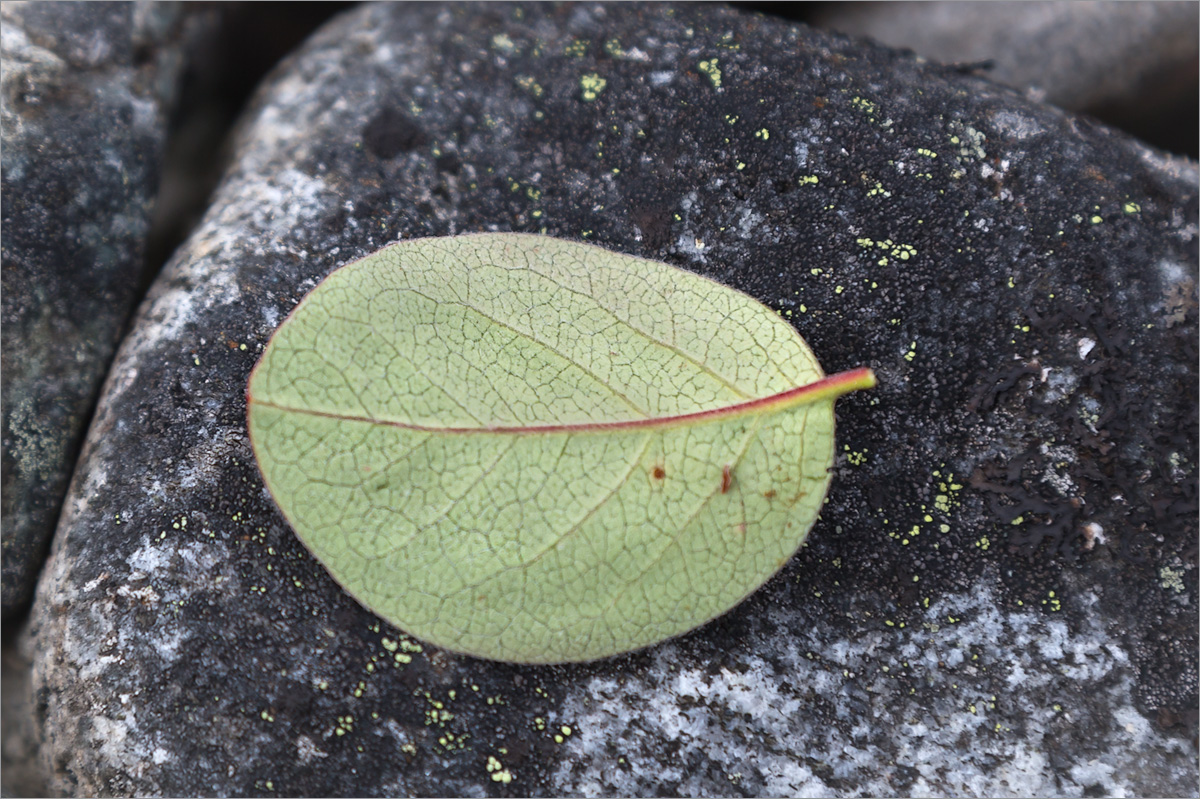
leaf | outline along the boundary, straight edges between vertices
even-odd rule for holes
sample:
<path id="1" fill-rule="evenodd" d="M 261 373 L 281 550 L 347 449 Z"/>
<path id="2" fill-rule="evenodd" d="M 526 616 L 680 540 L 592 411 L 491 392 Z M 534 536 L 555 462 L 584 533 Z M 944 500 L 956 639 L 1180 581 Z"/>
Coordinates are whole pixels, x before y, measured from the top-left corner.
<path id="1" fill-rule="evenodd" d="M 541 663 L 588 660 L 640 648 L 695 628 L 737 604 L 786 563 L 804 541 L 826 496 L 834 447 L 834 398 L 875 382 L 866 368 L 826 379 L 806 343 L 776 313 L 739 292 L 669 265 L 563 240 L 523 234 L 481 234 L 397 243 L 337 270 L 307 295 L 275 333 L 249 380 L 247 399 L 251 442 L 267 487 L 298 536 L 343 587 L 361 603 L 416 638 L 459 652 L 497 660 Z"/>

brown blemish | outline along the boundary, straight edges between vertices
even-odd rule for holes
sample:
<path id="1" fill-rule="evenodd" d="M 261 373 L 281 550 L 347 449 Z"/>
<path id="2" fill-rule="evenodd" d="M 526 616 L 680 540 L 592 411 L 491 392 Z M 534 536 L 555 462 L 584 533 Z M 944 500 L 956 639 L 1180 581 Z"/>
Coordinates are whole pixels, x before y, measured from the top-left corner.
<path id="1" fill-rule="evenodd" d="M 657 465 L 652 469 L 652 475 L 655 479 L 660 480 L 664 479 L 666 475 L 665 469 L 661 466 Z"/>

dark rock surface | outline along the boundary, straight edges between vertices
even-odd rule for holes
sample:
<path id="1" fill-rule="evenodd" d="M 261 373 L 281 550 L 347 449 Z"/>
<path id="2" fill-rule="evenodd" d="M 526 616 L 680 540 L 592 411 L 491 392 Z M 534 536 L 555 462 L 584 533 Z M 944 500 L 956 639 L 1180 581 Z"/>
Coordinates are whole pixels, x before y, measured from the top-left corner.
<path id="1" fill-rule="evenodd" d="M 164 140 L 166 117 L 180 63 L 178 45 L 186 15 L 172 3 L 5 3 L 3 9 L 3 159 L 0 177 L 3 279 L 2 438 L 3 613 L 7 621 L 26 606 L 45 555 L 99 388 L 142 286 L 144 247 Z"/>
<path id="2" fill-rule="evenodd" d="M 712 6 L 367 6 L 334 21 L 274 74 L 243 124 L 235 161 L 203 223 L 155 285 L 114 363 L 23 642 L 32 667 L 41 761 L 55 792 L 83 794 L 364 795 L 681 794 L 1194 794 L 1196 783 L 1197 168 L 983 80 L 891 51 Z M 264 493 L 244 434 L 244 382 L 266 339 L 299 299 L 334 267 L 399 238 L 487 230 L 545 232 L 671 262 L 751 293 L 792 320 L 830 371 L 870 364 L 881 386 L 839 403 L 839 459 L 831 498 L 807 548 L 760 592 L 724 617 L 680 639 L 626 657 L 571 667 L 517 667 L 451 655 L 409 640 L 356 605 L 305 552 Z"/>

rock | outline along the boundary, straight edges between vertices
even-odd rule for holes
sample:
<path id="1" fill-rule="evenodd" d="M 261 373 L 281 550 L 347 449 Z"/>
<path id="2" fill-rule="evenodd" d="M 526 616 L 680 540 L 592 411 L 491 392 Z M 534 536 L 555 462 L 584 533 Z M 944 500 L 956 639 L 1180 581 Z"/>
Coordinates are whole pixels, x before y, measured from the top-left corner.
<path id="1" fill-rule="evenodd" d="M 172 114 L 146 255 L 148 262 L 161 265 L 196 226 L 206 210 L 208 199 L 224 172 L 229 157 L 225 139 L 247 101 L 268 71 L 332 16 L 347 9 L 343 2 L 309 2 L 292 6 L 285 15 L 278 8 L 261 3 L 228 3 L 184 5 L 192 25 L 183 54 L 184 62 L 178 97 Z"/>
<path id="2" fill-rule="evenodd" d="M 895 52 L 715 6 L 368 5 L 335 20 L 276 71 L 243 121 L 234 161 L 203 223 L 157 281 L 115 360 L 25 637 L 40 711 L 40 757 L 55 792 L 77 794 L 367 795 L 728 794 L 1192 794 L 1196 783 L 1197 167 L 981 79 Z M 271 503 L 258 476 L 243 428 L 245 379 L 272 331 L 308 290 L 337 266 L 400 238 L 487 230 L 544 232 L 667 261 L 751 293 L 795 323 L 829 371 L 870 364 L 881 385 L 839 403 L 839 460 L 827 508 L 805 550 L 748 602 L 694 633 L 645 651 L 596 663 L 539 668 L 478 661 L 420 645 L 355 604 L 307 554 Z"/>
<path id="3" fill-rule="evenodd" d="M 5 3 L 3 9 L 3 158 L 2 183 L 3 332 L 3 615 L 9 621 L 27 605 L 63 500 L 95 398 L 144 279 L 142 257 L 165 132 L 165 119 L 179 65 L 178 45 L 184 16 L 176 5 L 151 3 L 45 3 Z"/>
<path id="4" fill-rule="evenodd" d="M 870 37 L 893 47 L 908 47 L 929 58 L 950 63 L 968 64 L 991 61 L 988 76 L 1001 83 L 1032 92 L 1045 101 L 1071 110 L 1089 110 L 1119 104 L 1144 104 L 1149 94 L 1164 100 L 1163 92 L 1194 91 L 1200 14 L 1196 4 L 1167 2 L 1126 3 L 990 2 L 973 3 L 939 2 L 829 4 L 819 12 L 813 22 L 846 33 Z"/>
<path id="5" fill-rule="evenodd" d="M 890 46 L 911 48 L 924 57 L 976 70 L 994 80 L 1026 91 L 1030 97 L 1092 116 L 1168 151 L 1196 158 L 1199 82 L 1196 65 L 1200 52 L 1200 13 L 1195 3 L 1153 2 L 1137 3 L 978 2 L 869 3 L 819 4 L 807 21 L 825 28 L 872 38 Z"/>
<path id="6" fill-rule="evenodd" d="M 37 742 L 39 737 L 33 704 L 33 696 L 30 683 L 31 671 L 28 658 L 15 647 L 7 646 L 7 641 L 0 655 L 0 713 L 4 721 L 0 735 L 0 777 L 3 781 L 0 796 L 48 796 L 43 772 L 37 759 Z"/>

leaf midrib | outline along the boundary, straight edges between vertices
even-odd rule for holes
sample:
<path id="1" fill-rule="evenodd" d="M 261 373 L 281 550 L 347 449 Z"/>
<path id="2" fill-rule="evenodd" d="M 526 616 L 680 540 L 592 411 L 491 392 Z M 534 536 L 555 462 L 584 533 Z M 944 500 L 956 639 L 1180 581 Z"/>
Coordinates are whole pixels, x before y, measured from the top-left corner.
<path id="1" fill-rule="evenodd" d="M 424 425 L 314 409 L 293 407 L 255 399 L 252 395 L 247 397 L 248 406 L 276 409 L 281 412 L 392 427 L 435 434 L 456 435 L 486 434 L 501 435 L 521 435 L 573 433 L 598 433 L 640 430 L 710 422 L 758 413 L 763 414 L 835 398 L 850 391 L 875 386 L 875 377 L 869 368 L 860 368 L 829 376 L 815 382 L 771 395 L 717 408 L 676 415 L 606 422 L 590 422 L 536 425 L 457 427 Z"/>

